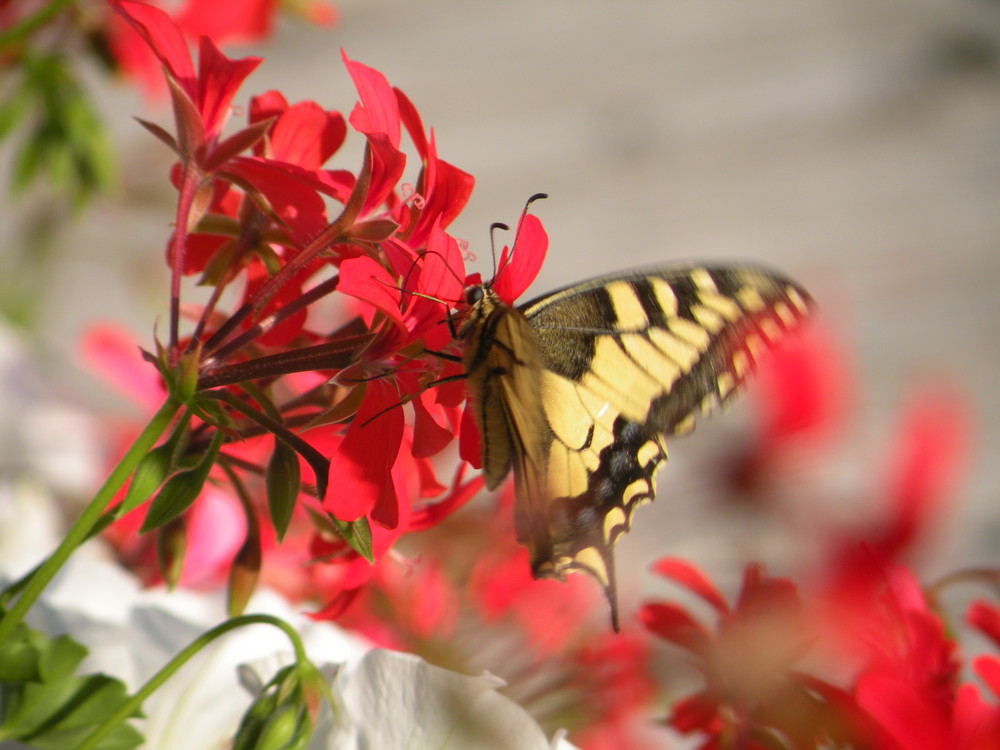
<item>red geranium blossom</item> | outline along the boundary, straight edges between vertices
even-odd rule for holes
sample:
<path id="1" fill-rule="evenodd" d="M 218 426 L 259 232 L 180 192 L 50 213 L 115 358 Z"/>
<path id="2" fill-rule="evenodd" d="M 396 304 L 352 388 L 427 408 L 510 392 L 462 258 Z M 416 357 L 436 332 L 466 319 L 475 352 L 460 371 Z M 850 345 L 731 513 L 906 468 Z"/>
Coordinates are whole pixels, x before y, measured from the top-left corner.
<path id="1" fill-rule="evenodd" d="M 320 0 L 306 0 L 296 3 L 279 3 L 274 0 L 233 0 L 226 2 L 211 0 L 188 0 L 173 9 L 171 15 L 179 31 L 188 39 L 210 38 L 217 46 L 230 43 L 243 44 L 257 42 L 271 35 L 275 13 L 284 8 L 292 8 L 309 23 L 322 26 L 329 26 L 336 22 L 337 14 L 333 6 Z M 111 53 L 123 71 L 137 80 L 148 94 L 154 95 L 163 92 L 163 82 L 157 58 L 134 30 L 115 13 L 109 12 L 105 32 Z M 109 0 L 108 5 L 113 5 L 117 0 Z"/>
<path id="2" fill-rule="evenodd" d="M 454 374 L 457 365 L 432 353 L 451 344 L 447 317 L 460 298 L 466 277 L 458 242 L 445 232 L 472 192 L 472 176 L 440 159 L 433 135 L 426 132 L 413 104 L 377 71 L 343 56 L 361 98 L 347 121 L 367 141 L 360 170 L 331 167 L 349 130 L 342 116 L 309 101 L 291 104 L 276 90 L 251 99 L 248 124 L 228 136 L 223 129 L 238 88 L 260 60 L 228 60 L 205 38 L 195 65 L 178 26 L 158 8 L 123 0 L 114 7 L 136 29 L 162 63 L 171 88 L 177 135 L 149 123 L 147 127 L 178 154 L 171 178 L 178 191 L 177 229 L 166 254 L 172 269 L 170 339 L 145 356 L 186 411 L 160 449 L 169 458 L 163 488 L 149 506 L 139 506 L 141 528 L 191 529 L 211 492 L 182 493 L 183 502 L 167 499 L 187 473 L 197 472 L 201 482 L 231 484 L 242 523 L 230 524 L 243 539 L 216 555 L 233 559 L 240 602 L 259 574 L 286 591 L 322 596 L 320 616 L 333 616 L 373 573 L 369 558 L 382 557 L 403 533 L 436 523 L 470 497 L 482 480 L 465 480 L 460 469 L 450 483 L 439 481 L 431 459 L 452 441 L 460 424 L 461 384 L 428 389 L 442 376 Z M 197 272 L 212 291 L 204 306 L 181 305 L 184 277 Z M 314 304 L 339 292 L 358 316 L 331 320 L 328 307 L 314 315 Z M 405 127 L 420 159 L 414 189 L 400 182 L 408 161 L 401 139 Z M 336 218 L 327 217 L 327 204 L 340 205 Z M 212 460 L 216 467 L 190 468 L 199 460 Z M 170 543 L 171 555 L 182 555 L 183 545 Z M 233 311 L 225 310 L 226 300 L 236 297 Z M 277 550 L 282 539 L 297 548 Z M 193 323 L 182 332 L 182 315 Z"/>
<path id="3" fill-rule="evenodd" d="M 854 693 L 858 708 L 864 712 L 874 730 L 880 750 L 986 750 L 1000 747 L 1000 683 L 997 679 L 1000 660 L 995 656 L 977 658 L 976 667 L 993 692 L 992 702 L 985 701 L 976 685 L 961 682 L 959 648 L 945 629 L 938 613 L 931 609 L 912 576 L 899 568 L 887 570 L 887 589 L 878 606 L 869 612 L 865 644 L 871 655 L 855 682 Z M 995 606 L 979 602 L 970 612 L 973 623 L 997 619 Z"/>

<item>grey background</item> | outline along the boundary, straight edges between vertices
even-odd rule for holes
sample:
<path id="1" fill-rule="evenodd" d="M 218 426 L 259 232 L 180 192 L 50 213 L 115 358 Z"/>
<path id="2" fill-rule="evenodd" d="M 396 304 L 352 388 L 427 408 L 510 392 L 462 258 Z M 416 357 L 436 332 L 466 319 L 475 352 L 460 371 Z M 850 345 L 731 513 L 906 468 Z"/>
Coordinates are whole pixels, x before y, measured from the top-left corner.
<path id="1" fill-rule="evenodd" d="M 966 0 L 627 0 L 613 3 L 575 0 L 519 0 L 481 4 L 452 0 L 409 2 L 342 0 L 340 24 L 328 31 L 283 22 L 271 43 L 254 50 L 268 58 L 238 99 L 276 87 L 291 100 L 310 98 L 347 113 L 356 98 L 338 52 L 377 68 L 407 93 L 435 132 L 441 156 L 477 177 L 473 200 L 452 231 L 469 242 L 484 276 L 490 273 L 487 227 L 493 221 L 514 222 L 526 197 L 540 190 L 552 196 L 536 208 L 550 235 L 550 253 L 533 292 L 616 269 L 680 258 L 750 258 L 779 267 L 809 287 L 841 341 L 856 381 L 849 431 L 833 449 L 792 471 L 777 493 L 799 522 L 864 515 L 884 471 L 893 421 L 913 383 L 943 377 L 962 389 L 973 417 L 974 439 L 957 507 L 944 516 L 925 565 L 931 574 L 961 562 L 988 561 L 998 529 L 1000 398 L 997 388 L 1000 252 L 1000 2 Z M 54 389 L 82 403 L 112 403 L 71 366 L 73 342 L 82 327 L 96 318 L 119 318 L 145 342 L 165 312 L 167 274 L 161 258 L 173 208 L 165 177 L 170 155 L 129 118 L 134 113 L 169 124 L 168 112 L 148 108 L 127 88 L 109 86 L 94 75 L 92 80 L 116 139 L 124 187 L 75 220 L 53 225 L 40 198 L 0 205 L 0 253 L 10 256 L 25 247 L 25 233 L 43 227 L 49 254 L 37 354 Z M 751 407 L 743 406 L 672 445 L 656 506 L 640 511 L 636 528 L 619 546 L 623 567 L 642 568 L 661 553 L 684 554 L 723 571 L 750 555 L 782 563 L 798 526 L 717 501 L 719 464 L 748 437 Z M 650 579 L 623 574 L 626 600 Z M 354 137 L 347 153 L 358 155 L 361 139 Z"/>

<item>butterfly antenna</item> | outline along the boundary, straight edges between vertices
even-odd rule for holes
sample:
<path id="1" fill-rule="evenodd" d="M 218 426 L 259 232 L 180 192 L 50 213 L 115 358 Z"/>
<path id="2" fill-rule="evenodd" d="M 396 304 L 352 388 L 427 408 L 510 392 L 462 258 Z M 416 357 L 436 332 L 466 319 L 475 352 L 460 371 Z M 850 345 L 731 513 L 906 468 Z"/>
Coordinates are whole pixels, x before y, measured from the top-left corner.
<path id="1" fill-rule="evenodd" d="M 493 279 L 496 279 L 499 274 L 501 269 L 497 265 L 497 261 L 495 234 L 497 230 L 509 231 L 509 227 L 507 224 L 500 222 L 493 222 L 490 226 L 490 238 L 493 274 Z"/>
<path id="2" fill-rule="evenodd" d="M 548 198 L 548 194 L 539 192 L 532 195 L 526 202 L 519 218 L 515 232 L 513 241 L 511 245 L 511 250 L 506 260 L 505 265 L 509 265 L 512 259 L 514 248 L 516 247 L 524 217 L 527 215 L 529 208 L 535 201 Z M 497 269 L 494 278 L 499 274 L 502 269 Z M 495 252 L 494 253 L 494 267 L 496 267 Z M 505 225 L 500 225 L 505 229 L 510 229 Z M 497 226 L 495 223 L 493 226 Z"/>
<path id="3" fill-rule="evenodd" d="M 448 308 L 454 306 L 458 301 L 452 301 L 446 300 L 426 294 L 410 290 L 406 288 L 411 273 L 416 269 L 418 261 L 431 254 L 438 256 L 444 261 L 444 266 L 460 284 L 464 286 L 464 281 L 450 265 L 445 260 L 443 255 L 436 251 L 425 251 L 420 253 L 418 258 L 415 258 L 410 268 L 404 276 L 400 285 L 392 284 L 376 277 L 375 281 L 391 288 L 395 289 L 401 293 L 430 300 Z"/>
<path id="4" fill-rule="evenodd" d="M 425 258 L 429 255 L 433 255 L 441 258 L 444 266 L 453 277 L 458 281 L 460 286 L 465 287 L 465 279 L 461 277 L 449 263 L 443 254 L 437 251 L 426 250 L 420 253 L 420 258 Z"/>

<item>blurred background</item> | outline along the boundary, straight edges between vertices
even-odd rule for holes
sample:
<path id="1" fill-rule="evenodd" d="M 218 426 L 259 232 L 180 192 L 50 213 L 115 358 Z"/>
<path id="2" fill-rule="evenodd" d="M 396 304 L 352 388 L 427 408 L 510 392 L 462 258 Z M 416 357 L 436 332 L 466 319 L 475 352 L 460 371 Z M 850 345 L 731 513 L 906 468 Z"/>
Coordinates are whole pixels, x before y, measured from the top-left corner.
<path id="1" fill-rule="evenodd" d="M 472 203 L 451 228 L 478 257 L 478 270 L 490 274 L 488 227 L 493 220 L 514 223 L 528 195 L 544 190 L 551 198 L 534 206 L 550 235 L 549 257 L 532 291 L 538 293 L 596 274 L 677 259 L 753 259 L 781 269 L 813 292 L 851 380 L 844 430 L 819 461 L 802 460 L 784 474 L 777 491 L 802 519 L 820 507 L 843 516 L 862 511 L 884 481 L 899 413 L 913 389 L 925 382 L 948 382 L 961 394 L 972 428 L 962 482 L 923 568 L 931 573 L 986 560 L 1000 534 L 1000 392 L 996 387 L 1000 351 L 1000 3 L 988 0 L 730 0 L 513 0 L 506 2 L 338 0 L 339 22 L 329 30 L 283 21 L 268 44 L 227 52 L 263 55 L 267 59 L 244 87 L 238 102 L 271 88 L 348 113 L 356 97 L 339 52 L 378 69 L 409 96 L 435 133 L 441 157 L 476 176 Z M 84 77 L 114 138 L 119 185 L 75 215 L 41 190 L 0 199 L 0 290 L 25 313 L 20 327 L 4 332 L 28 352 L 30 364 L 4 374 L 24 392 L 56 394 L 65 405 L 120 408 L 120 402 L 79 369 L 74 347 L 81 331 L 95 320 L 115 319 L 146 343 L 165 314 L 168 276 L 162 257 L 176 196 L 165 180 L 172 156 L 131 118 L 137 116 L 170 125 L 171 115 L 93 70 Z M 656 505 L 639 511 L 637 528 L 618 545 L 621 567 L 641 571 L 660 554 L 680 554 L 717 570 L 748 556 L 779 561 L 789 529 L 719 498 L 724 465 L 753 435 L 753 397 L 723 418 L 703 422 L 693 436 L 672 442 Z M 0 416 L 1 467 L 15 465 L 28 442 L 26 400 L 8 399 Z M 53 440 L 79 441 L 88 427 L 55 411 Z M 649 576 L 622 572 L 624 595 L 637 593 Z M 8 171 L 12 156 L 4 143 L 0 175 Z M 360 155 L 360 137 L 348 144 Z"/>

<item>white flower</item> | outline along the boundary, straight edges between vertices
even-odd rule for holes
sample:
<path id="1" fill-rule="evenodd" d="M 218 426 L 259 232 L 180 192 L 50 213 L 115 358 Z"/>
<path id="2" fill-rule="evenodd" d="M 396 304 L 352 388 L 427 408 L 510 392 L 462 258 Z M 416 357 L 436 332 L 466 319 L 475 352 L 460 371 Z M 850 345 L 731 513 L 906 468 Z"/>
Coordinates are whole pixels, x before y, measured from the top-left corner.
<path id="1" fill-rule="evenodd" d="M 413 655 L 379 649 L 371 651 L 355 663 L 339 670 L 332 683 L 334 698 L 339 712 L 336 721 L 328 711 L 321 716 L 308 750 L 364 750 L 368 748 L 391 748 L 395 750 L 520 750 L 571 750 L 569 743 L 550 744 L 538 725 L 523 708 L 497 691 L 505 682 L 492 675 L 467 676 L 434 666 Z"/>
<path id="2" fill-rule="evenodd" d="M 277 615 L 298 631 L 310 659 L 328 676 L 336 705 L 336 715 L 325 704 L 317 721 L 309 750 L 364 750 L 372 747 L 393 750 L 551 750 L 573 750 L 567 742 L 550 743 L 527 712 L 495 689 L 504 683 L 493 675 L 466 676 L 433 666 L 415 656 L 381 650 L 369 651 L 368 644 L 331 624 L 311 621 L 273 592 L 261 591 L 251 599 L 247 612 Z M 103 557 L 101 545 L 92 543 L 77 552 L 30 611 L 29 624 L 51 636 L 67 633 L 90 649 L 80 673 L 101 672 L 119 678 L 134 692 L 189 643 L 225 619 L 223 592 L 201 593 L 142 589 L 131 575 Z M 273 626 L 253 625 L 233 630 L 203 649 L 143 704 L 145 718 L 135 723 L 146 738 L 145 750 L 219 750 L 227 747 L 253 696 L 240 685 L 240 666 L 252 662 L 262 684 L 292 658 L 291 644 L 283 633 Z M 11 514 L 10 507 L 24 509 L 15 487 L 0 493 L 0 517 Z M 27 525 L 36 541 L 48 547 L 53 535 L 44 522 Z M 16 566 L 4 559 L 4 547 L 0 544 L 0 571 L 23 567 L 25 561 L 18 547 Z M 44 509 L 44 493 L 32 494 L 30 507 Z"/>

